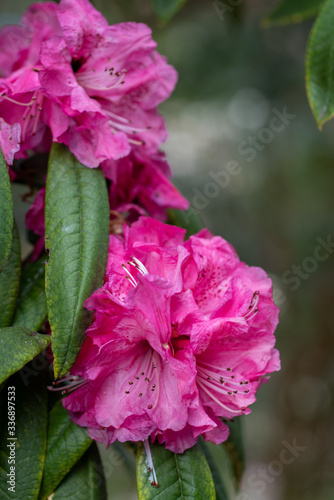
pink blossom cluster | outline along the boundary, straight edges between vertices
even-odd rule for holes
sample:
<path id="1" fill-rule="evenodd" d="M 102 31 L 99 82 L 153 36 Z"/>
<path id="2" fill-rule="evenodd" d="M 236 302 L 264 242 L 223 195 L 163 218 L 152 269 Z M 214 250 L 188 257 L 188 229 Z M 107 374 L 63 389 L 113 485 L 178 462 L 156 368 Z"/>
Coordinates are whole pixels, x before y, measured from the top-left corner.
<path id="1" fill-rule="evenodd" d="M 164 121 L 157 111 L 157 106 L 171 94 L 176 82 L 176 72 L 157 51 L 149 28 L 144 24 L 126 23 L 110 26 L 100 13 L 86 0 L 60 0 L 59 4 L 49 2 L 32 5 L 24 15 L 20 26 L 5 27 L 0 32 L 0 145 L 8 165 L 33 153 L 49 152 L 52 142 L 63 143 L 88 168 L 101 167 L 109 187 L 110 211 L 122 222 L 126 213 L 126 222 L 110 235 L 109 256 L 104 285 L 85 301 L 85 308 L 94 311 L 94 319 L 77 360 L 66 378 L 58 382 L 68 395 L 62 401 L 76 423 L 87 428 L 91 437 L 108 445 L 114 441 L 157 441 L 178 454 L 195 444 L 200 436 L 217 444 L 226 440 L 228 435 L 226 421 L 249 412 L 257 390 L 268 374 L 281 368 L 274 335 L 278 320 L 278 311 L 273 302 L 271 281 L 262 269 L 245 265 L 226 241 L 204 230 L 185 241 L 185 230 L 164 224 L 167 207 L 187 209 L 188 203 L 170 182 L 170 168 L 160 148 L 167 135 Z M 40 236 L 33 257 L 37 257 L 44 247 L 45 187 L 38 192 L 26 218 L 26 225 Z"/>
<path id="2" fill-rule="evenodd" d="M 90 168 L 101 166 L 107 177 L 111 180 L 111 198 L 115 193 L 119 206 L 134 209 L 139 213 L 148 213 L 163 219 L 167 207 L 187 209 L 188 203 L 169 181 L 171 174 L 169 166 L 158 149 L 168 136 L 163 118 L 158 114 L 157 106 L 169 96 L 174 88 L 177 78 L 176 72 L 157 51 L 149 28 L 143 24 L 131 22 L 109 26 L 104 17 L 86 0 L 61 0 L 59 4 L 50 2 L 33 4 L 24 15 L 20 26 L 6 26 L 0 32 L 0 146 L 9 165 L 16 159 L 25 158 L 31 153 L 49 152 L 52 142 L 64 143 L 81 163 Z M 126 186 L 125 176 L 131 171 L 136 183 Z M 41 230 L 40 225 L 32 228 L 39 234 Z"/>
<path id="3" fill-rule="evenodd" d="M 123 236 L 110 235 L 109 257 L 105 282 L 84 304 L 87 309 L 95 311 L 94 321 L 86 333 L 86 340 L 68 379 L 67 391 L 76 389 L 62 401 L 77 424 L 87 427 L 91 437 L 108 445 L 117 439 L 121 441 L 157 440 L 171 450 L 180 453 L 195 444 L 200 435 L 216 444 L 226 441 L 229 427 L 222 420 L 249 413 L 249 405 L 255 401 L 255 393 L 267 374 L 280 368 L 278 353 L 274 348 L 275 340 L 274 333 L 278 320 L 278 311 L 273 302 L 271 281 L 262 269 L 247 266 L 240 261 L 234 249 L 226 241 L 203 230 L 184 242 L 185 230 L 142 216 L 131 227 L 125 226 Z"/>

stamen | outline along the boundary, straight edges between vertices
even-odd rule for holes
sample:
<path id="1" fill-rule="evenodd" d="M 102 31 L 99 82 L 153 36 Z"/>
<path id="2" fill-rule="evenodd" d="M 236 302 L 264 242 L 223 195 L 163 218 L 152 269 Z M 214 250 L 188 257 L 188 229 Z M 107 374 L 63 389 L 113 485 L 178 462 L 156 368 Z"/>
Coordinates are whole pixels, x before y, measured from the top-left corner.
<path id="1" fill-rule="evenodd" d="M 32 119 L 36 119 L 35 120 L 33 128 L 32 135 L 35 135 L 38 123 L 42 109 L 42 103 L 44 99 L 44 96 L 42 96 L 40 105 L 37 101 L 38 97 L 38 93 L 39 92 L 35 91 L 32 98 L 31 104 L 29 104 L 23 115 L 24 124 L 22 132 L 22 142 L 24 142 L 26 138 L 27 131 L 29 123 Z"/>
<path id="2" fill-rule="evenodd" d="M 224 409 L 231 413 L 238 414 L 240 414 L 240 411 L 245 411 L 245 408 L 243 407 L 237 410 L 233 410 L 229 408 L 216 398 L 205 386 L 200 380 L 197 380 L 197 382 L 200 388 L 212 399 L 220 406 Z"/>
<path id="3" fill-rule="evenodd" d="M 230 369 L 225 370 L 219 367 L 201 361 L 197 366 L 198 374 L 204 379 L 208 380 L 212 380 L 220 386 L 223 385 L 227 389 L 239 388 L 240 390 L 240 385 L 247 384 L 249 382 L 244 380 L 240 381 L 234 380 L 236 375 L 229 375 L 225 373 L 221 376 L 221 372 L 227 371 L 229 373 Z"/>
<path id="4" fill-rule="evenodd" d="M 110 90 L 116 88 L 120 85 L 124 84 L 125 82 L 123 78 L 126 72 L 125 68 L 120 72 L 113 73 L 113 68 L 110 68 L 109 72 L 107 75 L 108 68 L 104 68 L 106 69 L 102 72 L 97 73 L 93 71 L 91 72 L 84 72 L 75 74 L 77 82 L 83 87 L 91 90 L 104 91 Z M 114 79 L 114 83 L 110 85 L 105 85 L 107 77 Z"/>
<path id="5" fill-rule="evenodd" d="M 142 275 L 146 275 L 150 273 L 148 271 L 142 262 L 138 259 L 136 257 L 132 257 L 132 261 L 127 262 L 134 267 L 139 271 L 140 271 Z"/>
<path id="6" fill-rule="evenodd" d="M 127 119 L 116 114 L 108 110 L 103 110 L 110 118 L 109 123 L 112 129 L 116 134 L 119 130 L 129 134 L 136 134 L 141 132 L 145 132 L 152 128 L 149 126 L 142 128 L 136 127 L 133 125 L 131 120 Z M 133 139 L 128 140 L 133 144 L 141 146 L 141 145 L 145 145 L 145 141 L 141 141 Z"/>
<path id="7" fill-rule="evenodd" d="M 37 98 L 33 96 L 31 101 L 27 103 L 23 103 L 7 96 L 4 94 L 2 94 L 1 97 L 6 100 L 7 100 L 12 103 L 20 106 L 27 107 L 32 106 Z"/>
<path id="8" fill-rule="evenodd" d="M 36 134 L 37 127 L 41 113 L 42 109 L 43 109 L 42 106 L 44 100 L 44 96 L 43 95 L 41 101 L 38 105 L 38 103 L 36 103 L 36 106 L 38 106 L 38 110 L 35 117 L 35 121 L 32 133 L 33 136 L 37 135 Z"/>
<path id="9" fill-rule="evenodd" d="M 104 110 L 105 114 L 106 114 L 112 118 L 112 119 L 108 121 L 116 128 L 123 131 L 134 134 L 138 132 L 143 132 L 147 131 L 148 127 L 142 128 L 135 127 L 131 124 L 130 120 L 124 119 L 120 119 L 123 118 L 109 111 Z M 123 121 L 123 123 L 124 124 L 119 123 L 115 120 Z M 124 122 L 130 123 L 128 124 L 130 125 L 125 124 Z"/>
<path id="10" fill-rule="evenodd" d="M 122 266 L 126 273 L 128 274 L 127 279 L 129 279 L 129 280 L 134 287 L 138 286 L 136 281 L 130 272 L 125 265 L 126 264 L 122 264 Z"/>
<path id="11" fill-rule="evenodd" d="M 144 381 L 150 380 L 150 379 L 153 374 L 151 363 L 151 354 L 149 350 L 145 355 L 143 362 L 142 367 L 141 367 L 143 371 L 140 374 L 140 376 L 136 376 L 135 377 L 136 382 L 134 383 L 131 379 L 129 382 L 130 387 L 130 391 L 126 392 L 127 394 L 131 394 L 132 390 L 137 392 L 140 388 L 138 386 L 139 381 L 141 376 L 145 376 Z M 144 386 L 144 391 L 145 389 L 147 393 L 148 388 Z M 140 398 L 142 394 L 141 392 L 137 395 L 141 394 Z"/>
<path id="12" fill-rule="evenodd" d="M 221 367 L 219 367 L 210 363 L 211 364 L 204 362 L 206 361 L 200 361 L 200 363 L 202 366 L 204 365 L 217 371 L 218 372 L 224 371 L 227 372 L 231 372 L 232 370 L 231 368 L 227 368 L 225 369 Z M 228 377 L 230 377 L 229 374 Z"/>
<path id="13" fill-rule="evenodd" d="M 73 376 L 69 374 L 65 377 L 59 380 L 54 381 L 52 386 L 47 386 L 48 390 L 53 391 L 61 391 L 62 394 L 67 394 L 89 383 L 88 382 L 88 381 L 79 376 Z"/>
<path id="14" fill-rule="evenodd" d="M 207 378 L 201 377 L 201 382 L 208 387 L 212 387 L 213 388 L 215 392 L 225 395 L 232 395 L 232 391 L 223 389 L 221 385 L 217 385 L 220 384 L 215 380 L 214 379 L 208 380 Z"/>
<path id="15" fill-rule="evenodd" d="M 131 138 L 128 138 L 128 141 L 133 144 L 136 145 L 142 146 L 146 144 L 146 142 L 142 140 L 143 141 L 138 141 Z"/>
<path id="16" fill-rule="evenodd" d="M 111 117 L 116 119 L 124 123 L 132 123 L 131 120 L 128 119 L 124 117 L 118 115 L 110 111 L 105 111 L 105 113 Z"/>
<path id="17" fill-rule="evenodd" d="M 258 310 L 257 306 L 258 304 L 260 292 L 259 291 L 255 291 L 252 299 L 249 306 L 248 311 L 245 315 L 244 318 L 247 320 L 251 320 L 257 314 Z"/>
<path id="18" fill-rule="evenodd" d="M 148 461 L 149 467 L 149 472 L 152 473 L 153 477 L 153 481 L 152 479 L 151 484 L 153 487 L 159 488 L 159 484 L 157 479 L 156 472 L 154 466 L 151 452 L 150 447 L 148 440 L 144 440 L 144 442 L 143 442 Z"/>

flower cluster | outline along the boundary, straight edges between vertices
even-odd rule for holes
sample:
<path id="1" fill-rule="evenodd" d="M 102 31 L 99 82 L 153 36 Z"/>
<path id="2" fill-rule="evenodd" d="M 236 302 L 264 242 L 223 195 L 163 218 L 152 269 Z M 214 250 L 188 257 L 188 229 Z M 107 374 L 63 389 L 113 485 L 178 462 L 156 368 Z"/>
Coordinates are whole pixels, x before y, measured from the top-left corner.
<path id="1" fill-rule="evenodd" d="M 65 143 L 81 163 L 90 168 L 101 166 L 107 177 L 113 180 L 110 192 L 117 194 L 118 206 L 123 207 L 130 204 L 139 213 L 147 213 L 164 219 L 166 208 L 187 208 L 188 203 L 170 183 L 170 169 L 165 159 L 159 157 L 159 148 L 167 136 L 164 120 L 157 112 L 157 106 L 169 96 L 175 85 L 177 78 L 176 72 L 156 50 L 156 45 L 151 36 L 151 31 L 146 25 L 132 22 L 110 26 L 101 14 L 86 0 L 61 0 L 59 5 L 50 2 L 32 5 L 24 15 L 20 26 L 5 27 L 0 32 L 0 145 L 8 164 L 12 164 L 14 159 L 27 158 L 29 152 L 49 152 L 52 142 Z M 124 192 L 124 177 L 130 170 L 137 186 L 128 186 Z M 39 235 L 41 227 L 32 227 Z M 113 209 L 120 208 L 113 202 Z M 149 180 L 151 188 L 145 188 Z"/>
<path id="2" fill-rule="evenodd" d="M 262 269 L 246 266 L 226 241 L 204 230 L 184 241 L 185 230 L 164 224 L 167 208 L 187 209 L 188 203 L 170 182 L 170 168 L 160 148 L 167 135 L 164 121 L 157 111 L 157 106 L 171 94 L 176 82 L 176 72 L 157 51 L 149 28 L 144 24 L 126 23 L 110 26 L 87 0 L 60 0 L 59 4 L 48 2 L 31 6 L 23 17 L 20 26 L 5 27 L 0 32 L 0 145 L 8 165 L 33 153 L 49 152 L 52 142 L 63 143 L 88 168 L 101 167 L 108 186 L 111 218 L 109 256 L 104 285 L 85 301 L 84 306 L 95 314 L 78 359 L 64 380 L 54 382 L 66 392 L 63 404 L 77 424 L 87 427 L 91 437 L 108 445 L 114 441 L 158 441 L 174 452 L 180 453 L 194 445 L 200 436 L 217 444 L 226 440 L 228 435 L 226 420 L 249 412 L 257 390 L 268 374 L 280 368 L 278 352 L 274 349 L 278 312 L 273 302 L 271 281 Z M 44 226 L 45 190 L 42 186 L 27 214 L 26 225 L 40 237 L 33 254 L 35 259 L 44 248 Z"/>
<path id="3" fill-rule="evenodd" d="M 62 401 L 75 423 L 87 427 L 91 437 L 108 445 L 116 439 L 120 441 L 157 440 L 171 450 L 179 453 L 195 444 L 199 436 L 218 444 L 227 439 L 228 427 L 222 420 L 249 413 L 249 405 L 255 401 L 255 393 L 267 374 L 280 368 L 278 353 L 274 348 L 275 340 L 274 333 L 278 320 L 278 311 L 273 302 L 271 281 L 262 269 L 247 266 L 240 261 L 233 248 L 220 237 L 213 237 L 206 229 L 184 242 L 185 231 L 142 216 L 130 228 L 125 226 L 123 236 L 111 235 L 105 284 L 86 301 L 85 308 L 95 311 L 94 321 L 86 333 L 86 340 L 68 379 L 67 392 L 76 389 Z"/>
<path id="4" fill-rule="evenodd" d="M 133 145 L 145 145 L 148 152 L 156 152 L 167 136 L 163 119 L 157 113 L 157 106 L 171 94 L 176 82 L 176 72 L 156 50 L 156 44 L 151 37 L 151 31 L 146 25 L 135 23 L 123 23 L 109 27 L 103 16 L 92 7 L 88 0 L 61 0 L 59 6 L 54 3 L 35 4 L 28 9 L 14 35 L 12 28 L 1 30 L 0 47 L 5 50 L 1 57 L 0 66 L 3 77 L 0 81 L 0 115 L 12 127 L 15 123 L 20 131 L 20 155 L 25 156 L 28 150 L 49 150 L 51 141 L 65 143 L 82 163 L 90 167 L 97 167 L 105 160 L 122 158 L 130 153 Z"/>

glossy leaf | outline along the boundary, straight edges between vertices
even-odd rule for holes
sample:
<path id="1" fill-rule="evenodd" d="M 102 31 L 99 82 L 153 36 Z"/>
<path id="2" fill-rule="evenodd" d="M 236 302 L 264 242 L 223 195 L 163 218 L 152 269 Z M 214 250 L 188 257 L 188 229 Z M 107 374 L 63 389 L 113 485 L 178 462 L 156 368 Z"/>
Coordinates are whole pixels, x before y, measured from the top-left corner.
<path id="1" fill-rule="evenodd" d="M 47 306 L 45 292 L 45 257 L 35 262 L 27 263 L 22 270 L 21 283 L 18 296 L 15 314 L 13 321 L 13 326 L 24 326 L 37 332 L 47 318 Z"/>
<path id="2" fill-rule="evenodd" d="M 190 209 L 185 211 L 177 210 L 169 210 L 168 215 L 168 223 L 176 226 L 181 227 L 187 230 L 186 237 L 187 238 L 201 230 L 204 226 L 203 222 L 197 214 L 195 210 Z"/>
<path id="3" fill-rule="evenodd" d="M 109 449 L 113 450 L 117 455 L 121 457 L 121 459 L 128 471 L 131 476 L 135 476 L 136 472 L 136 461 L 137 447 L 136 443 L 132 442 L 121 443 L 117 440 L 111 444 Z"/>
<path id="4" fill-rule="evenodd" d="M 1 361 L 0 366 L 0 384 L 13 374 L 19 370 L 47 347 L 50 342 L 50 336 L 46 335 L 38 334 L 24 327 L 8 327 L 0 329 L 0 357 Z"/>
<path id="5" fill-rule="evenodd" d="M 244 471 L 246 458 L 245 457 L 245 451 L 243 433 L 242 418 L 238 417 L 228 423 L 229 428 L 230 432 L 228 440 L 223 443 L 230 456 L 234 471 L 234 474 L 236 478 L 238 483 L 241 481 L 241 478 Z"/>
<path id="6" fill-rule="evenodd" d="M 52 499 L 53 500 L 107 500 L 106 484 L 103 469 L 103 467 L 96 443 L 93 443 L 82 457 L 66 476 L 57 488 Z"/>
<path id="7" fill-rule="evenodd" d="M 153 0 L 153 3 L 155 11 L 159 18 L 166 21 L 170 19 L 183 7 L 187 0 Z"/>
<path id="8" fill-rule="evenodd" d="M 8 417 L 2 419 L 0 439 L 0 496 L 2 500 L 12 499 L 36 500 L 39 493 L 43 472 L 46 448 L 47 426 L 47 390 L 43 374 L 32 378 L 26 385 L 18 373 L 17 374 L 11 377 L 2 395 L 2 404 L 7 414 L 7 407 L 13 408 L 15 402 L 15 432 L 13 427 L 8 425 L 7 421 Z M 7 489 L 12 485 L 8 484 L 10 468 L 14 463 L 8 463 L 13 457 L 9 455 L 12 448 L 12 455 L 15 451 L 15 493 Z M 8 428 L 10 432 L 14 432 L 14 436 L 8 435 Z M 15 436 L 16 440 L 7 439 Z M 6 445 L 14 443 L 10 448 Z"/>
<path id="9" fill-rule="evenodd" d="M 319 11 L 325 0 L 283 0 L 263 21 L 264 26 L 279 25 L 284 25 L 294 23 L 298 23 L 315 16 Z"/>
<path id="10" fill-rule="evenodd" d="M 14 219 L 13 216 L 13 204 L 10 181 L 7 166 L 3 155 L 0 149 L 0 272 L 1 272 L 10 253 L 12 244 L 12 235 Z"/>
<path id="11" fill-rule="evenodd" d="M 47 443 L 47 448 L 43 478 L 40 495 L 40 499 L 44 500 L 53 492 L 66 475 L 84 454 L 92 442 L 88 435 L 86 428 L 81 427 L 71 421 L 68 411 L 63 408 L 61 401 L 58 401 L 49 413 L 49 423 Z"/>
<path id="12" fill-rule="evenodd" d="M 151 448 L 152 457 L 159 485 L 159 489 L 150 485 L 153 478 L 152 474 L 149 470 L 149 463 L 143 445 L 139 446 L 137 454 L 137 487 L 139 500 L 148 500 L 156 498 L 168 498 L 168 500 L 189 499 L 200 500 L 204 499 L 209 500 L 213 500 L 216 498 L 215 489 L 211 472 L 204 454 L 199 445 L 187 450 L 182 454 L 176 454 L 168 450 L 163 446 L 155 444 L 150 446 Z"/>
<path id="13" fill-rule="evenodd" d="M 85 333 L 92 319 L 92 313 L 83 308 L 84 301 L 102 284 L 106 267 L 109 235 L 109 206 L 106 182 L 100 169 L 90 169 L 84 166 L 62 145 L 54 144 L 51 151 L 47 175 L 45 216 L 46 226 L 46 246 L 50 252 L 49 261 L 46 267 L 46 291 L 49 320 L 52 332 L 55 377 L 60 378 L 68 372 L 77 357 L 84 339 Z"/>
<path id="14" fill-rule="evenodd" d="M 324 123 L 333 117 L 334 113 L 334 45 L 333 36 L 334 14 L 334 0 L 327 0 L 320 12 L 312 29 L 308 44 L 307 52 L 306 73 L 306 84 L 309 101 L 320 130 Z"/>
<path id="15" fill-rule="evenodd" d="M 233 500 L 223 480 L 222 475 L 220 470 L 222 465 L 220 460 L 216 462 L 208 448 L 208 445 L 201 439 L 200 444 L 205 456 L 211 471 L 214 483 L 216 494 L 216 500 Z"/>
<path id="16" fill-rule="evenodd" d="M 11 325 L 14 314 L 19 288 L 20 283 L 21 265 L 21 252 L 19 236 L 16 225 L 14 222 L 13 229 L 13 233 L 11 249 L 9 256 L 0 275 L 0 327 L 6 327 Z"/>

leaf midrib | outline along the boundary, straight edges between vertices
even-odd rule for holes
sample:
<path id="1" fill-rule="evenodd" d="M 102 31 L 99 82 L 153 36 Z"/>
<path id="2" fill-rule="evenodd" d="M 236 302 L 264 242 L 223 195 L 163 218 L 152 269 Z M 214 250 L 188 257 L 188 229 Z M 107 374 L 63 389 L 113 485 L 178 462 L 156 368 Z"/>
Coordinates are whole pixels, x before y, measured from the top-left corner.
<path id="1" fill-rule="evenodd" d="M 79 259 L 78 280 L 78 284 L 77 288 L 78 292 L 76 299 L 75 313 L 73 316 L 71 324 L 71 332 L 73 332 L 74 326 L 76 322 L 76 318 L 78 317 L 78 312 L 80 300 L 79 299 L 80 295 L 81 273 L 82 247 L 82 207 L 81 194 L 82 192 L 80 182 L 79 170 L 75 160 L 72 158 L 73 165 L 78 188 L 79 215 Z M 62 362 L 59 366 L 58 372 L 62 372 L 67 362 L 68 358 L 68 350 L 72 339 L 72 335 L 67 335 L 66 352 Z"/>

